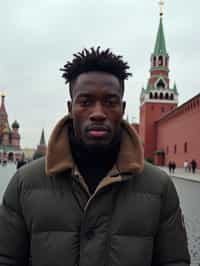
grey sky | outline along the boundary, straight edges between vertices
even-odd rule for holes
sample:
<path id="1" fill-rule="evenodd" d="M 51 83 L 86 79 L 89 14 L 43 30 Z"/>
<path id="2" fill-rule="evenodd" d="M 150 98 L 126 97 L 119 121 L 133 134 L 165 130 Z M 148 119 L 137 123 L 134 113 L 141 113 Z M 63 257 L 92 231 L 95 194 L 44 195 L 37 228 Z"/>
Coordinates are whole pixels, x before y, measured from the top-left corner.
<path id="1" fill-rule="evenodd" d="M 59 70 L 72 55 L 83 48 L 100 45 L 104 48 L 110 47 L 116 53 L 122 54 L 129 63 L 134 76 L 126 83 L 126 90 L 127 110 L 129 117 L 137 121 L 139 116 L 139 96 L 142 86 L 146 85 L 149 76 L 150 56 L 154 47 L 159 20 L 158 0 L 103 0 L 99 1 L 91 0 L 7 0 L 0 3 L 0 31 L 1 35 L 0 52 L 0 88 L 6 92 L 6 105 L 10 123 L 17 119 L 21 126 L 20 130 L 22 147 L 35 147 L 39 141 L 42 129 L 44 126 L 46 138 L 48 138 L 53 127 L 66 111 L 66 103 L 68 98 L 67 87 L 64 83 Z M 200 21 L 199 16 L 200 0 L 165 0 L 164 17 L 164 27 L 167 50 L 170 56 L 170 78 L 172 82 L 176 81 L 179 94 L 179 100 L 180 104 L 200 92 L 200 54 L 199 50 L 200 44 Z"/>

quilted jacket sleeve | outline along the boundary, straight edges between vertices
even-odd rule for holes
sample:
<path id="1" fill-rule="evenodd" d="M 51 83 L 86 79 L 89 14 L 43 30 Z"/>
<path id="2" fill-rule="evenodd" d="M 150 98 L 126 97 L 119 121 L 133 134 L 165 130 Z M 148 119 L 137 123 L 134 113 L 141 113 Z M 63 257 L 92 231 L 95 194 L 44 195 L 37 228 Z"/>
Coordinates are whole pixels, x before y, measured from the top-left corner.
<path id="1" fill-rule="evenodd" d="M 163 196 L 163 202 L 161 212 L 161 219 L 159 229 L 157 233 L 157 236 L 155 240 L 154 251 L 154 265 L 177 266 L 186 266 L 190 264 L 190 258 L 188 250 L 187 237 L 183 218 L 182 213 L 180 208 L 178 196 L 174 185 L 170 178 L 169 178 L 164 191 Z"/>
<path id="2" fill-rule="evenodd" d="M 21 210 L 19 196 L 20 191 L 19 182 L 19 174 L 17 173 L 11 180 L 4 194 L 2 204 L 0 207 L 0 265 L 3 266 L 15 265 L 19 266 L 23 266 L 28 265 L 28 233 L 27 233 Z"/>

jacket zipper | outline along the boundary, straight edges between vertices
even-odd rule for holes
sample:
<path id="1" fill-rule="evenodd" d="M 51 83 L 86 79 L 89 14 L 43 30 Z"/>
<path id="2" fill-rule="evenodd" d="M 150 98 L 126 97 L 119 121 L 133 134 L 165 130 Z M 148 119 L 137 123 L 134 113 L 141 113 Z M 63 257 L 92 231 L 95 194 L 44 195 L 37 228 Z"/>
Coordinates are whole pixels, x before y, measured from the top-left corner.
<path id="1" fill-rule="evenodd" d="M 108 233 L 106 243 L 106 249 L 105 251 L 106 255 L 105 266 L 109 266 L 110 262 L 110 251 L 111 233 L 111 229 L 113 218 L 113 212 L 114 212 L 116 196 L 118 192 L 120 187 L 119 184 L 121 182 L 121 178 L 120 180 L 118 180 L 98 189 L 91 195 L 90 196 L 84 208 L 83 219 L 83 221 L 87 210 L 90 203 L 97 194 L 102 191 L 103 188 L 108 186 L 111 185 L 118 183 L 118 187 L 115 192 L 113 198 L 114 203 L 113 201 L 114 206 L 113 206 L 111 211 L 110 222 L 108 228 Z M 81 235 L 85 230 L 83 224 L 85 223 L 82 223 L 81 228 L 81 233 L 80 231 Z M 79 178 L 79 183 L 85 191 L 86 192 L 87 192 L 85 188 Z M 76 262 L 75 266 L 79 266 L 80 265 L 80 261 L 79 259 L 79 264 L 77 263 Z M 80 241 L 80 258 L 81 256 L 81 243 Z M 112 189 L 113 191 L 113 188 Z"/>
<path id="2" fill-rule="evenodd" d="M 118 194 L 120 186 L 119 185 L 118 183 L 118 188 L 117 186 L 115 193 L 114 191 L 113 200 L 113 205 L 111 211 L 110 220 L 108 228 L 107 240 L 106 245 L 106 255 L 105 266 L 109 266 L 110 264 L 110 254 L 111 238 L 111 229 L 113 221 L 114 212 L 116 205 L 117 194 Z M 112 187 L 112 192 L 114 189 L 114 187 Z"/>

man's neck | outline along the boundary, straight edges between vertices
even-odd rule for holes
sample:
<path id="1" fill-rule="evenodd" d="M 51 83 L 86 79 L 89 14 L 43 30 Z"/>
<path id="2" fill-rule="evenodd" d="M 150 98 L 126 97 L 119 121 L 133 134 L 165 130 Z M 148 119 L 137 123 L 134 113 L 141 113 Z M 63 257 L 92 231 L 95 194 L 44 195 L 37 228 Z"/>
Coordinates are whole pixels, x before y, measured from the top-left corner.
<path id="1" fill-rule="evenodd" d="M 69 138 L 73 157 L 76 164 L 81 174 L 84 178 L 86 182 L 91 193 L 93 193 L 96 188 L 98 184 L 106 175 L 116 162 L 120 148 L 121 138 L 121 131 L 106 148 L 100 149 L 87 149 L 87 146 L 82 143 L 74 134 L 73 130 L 71 130 Z"/>

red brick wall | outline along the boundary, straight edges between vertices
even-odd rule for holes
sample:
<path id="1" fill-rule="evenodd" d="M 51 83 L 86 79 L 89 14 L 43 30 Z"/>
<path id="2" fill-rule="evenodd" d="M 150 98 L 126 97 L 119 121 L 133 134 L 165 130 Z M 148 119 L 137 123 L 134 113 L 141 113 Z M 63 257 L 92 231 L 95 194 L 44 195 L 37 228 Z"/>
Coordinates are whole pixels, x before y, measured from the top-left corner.
<path id="1" fill-rule="evenodd" d="M 168 70 L 151 70 L 151 76 L 154 75 L 160 75 L 164 77 L 168 76 Z"/>
<path id="2" fill-rule="evenodd" d="M 199 95 L 188 102 L 175 110 L 170 116 L 162 120 L 158 123 L 157 132 L 157 150 L 163 149 L 165 152 L 165 164 L 167 164 L 169 160 L 175 160 L 177 167 L 183 167 L 183 162 L 186 160 L 190 161 L 193 159 L 197 160 L 198 168 L 200 168 L 200 95 Z M 186 153 L 184 146 L 187 142 L 187 151 Z M 176 144 L 176 153 L 174 152 L 175 146 Z"/>
<path id="3" fill-rule="evenodd" d="M 156 138 L 157 140 L 156 127 L 155 122 L 171 110 L 172 107 L 176 106 L 176 104 L 166 103 L 146 103 L 141 106 L 140 111 L 140 126 L 139 130 L 140 136 L 144 145 L 144 154 L 145 158 L 154 158 L 154 153 L 156 149 Z"/>

